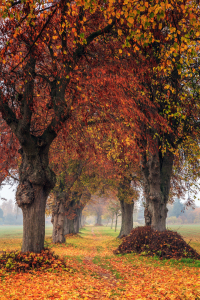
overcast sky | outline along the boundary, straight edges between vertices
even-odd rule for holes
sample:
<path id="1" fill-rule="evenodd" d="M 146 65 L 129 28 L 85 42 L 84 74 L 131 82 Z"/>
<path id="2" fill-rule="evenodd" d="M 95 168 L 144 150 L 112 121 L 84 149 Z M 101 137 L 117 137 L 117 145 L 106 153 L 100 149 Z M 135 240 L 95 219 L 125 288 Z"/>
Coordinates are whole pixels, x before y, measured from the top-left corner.
<path id="1" fill-rule="evenodd" d="M 7 200 L 11 200 L 9 199 L 13 200 L 14 203 L 15 201 L 15 195 L 17 186 L 16 184 L 13 186 L 5 185 L 0 188 L 0 205 L 4 202 L 2 201 L 6 201 L 1 199 L 3 198 Z"/>

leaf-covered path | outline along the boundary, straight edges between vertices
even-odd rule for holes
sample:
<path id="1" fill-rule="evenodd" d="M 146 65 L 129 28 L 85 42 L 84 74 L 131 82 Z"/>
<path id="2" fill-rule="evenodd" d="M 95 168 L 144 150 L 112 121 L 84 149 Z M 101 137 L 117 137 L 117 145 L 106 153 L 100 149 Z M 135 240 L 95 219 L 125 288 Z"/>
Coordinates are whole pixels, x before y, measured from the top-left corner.
<path id="1" fill-rule="evenodd" d="M 40 271 L 34 273 L 16 274 L 6 275 L 0 282 L 0 299 L 100 299 L 181 299 L 200 299 L 200 271 L 199 267 L 186 264 L 187 263 L 176 263 L 163 262 L 152 258 L 148 258 L 132 254 L 121 256 L 115 256 L 112 251 L 116 248 L 120 241 L 116 240 L 116 234 L 106 227 L 86 227 L 79 236 L 72 236 L 67 238 L 66 245 L 58 245 L 54 246 L 47 240 L 55 253 L 65 258 L 70 269 L 68 271 L 56 272 L 57 273 Z"/>

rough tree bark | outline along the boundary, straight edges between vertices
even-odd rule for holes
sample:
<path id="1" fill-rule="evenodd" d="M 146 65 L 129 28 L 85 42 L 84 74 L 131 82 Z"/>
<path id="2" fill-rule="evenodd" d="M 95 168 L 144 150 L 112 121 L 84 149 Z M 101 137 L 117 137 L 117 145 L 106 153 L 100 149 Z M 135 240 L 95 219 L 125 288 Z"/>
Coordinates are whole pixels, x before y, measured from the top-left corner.
<path id="1" fill-rule="evenodd" d="M 72 195 L 71 200 L 68 204 L 67 209 L 66 207 L 65 218 L 66 219 L 65 221 L 64 234 L 77 233 L 79 232 L 80 225 L 79 223 L 80 203 L 80 199 L 82 195 L 82 193 L 78 192 L 72 192 Z M 75 215 L 72 220 L 71 218 L 71 215 L 68 214 L 75 214 Z"/>
<path id="2" fill-rule="evenodd" d="M 118 238 L 120 238 L 125 235 L 125 236 L 129 235 L 131 231 L 133 228 L 133 216 L 134 202 L 130 203 L 126 203 L 126 201 L 124 200 L 120 200 L 121 209 L 122 221 L 120 233 L 119 232 Z"/>
<path id="3" fill-rule="evenodd" d="M 52 239 L 53 243 L 64 243 L 65 241 L 65 235 L 71 233 L 75 233 L 75 232 L 79 226 L 79 222 L 77 220 L 75 221 L 68 218 L 67 217 L 69 209 L 73 210 L 75 203 L 74 199 L 70 200 L 70 196 L 75 197 L 75 193 L 71 193 L 71 189 L 80 176 L 81 175 L 84 164 L 82 161 L 79 161 L 78 165 L 77 163 L 77 168 L 70 182 L 65 182 L 67 175 L 68 175 L 66 171 L 64 178 L 59 177 L 59 185 L 54 192 L 55 202 L 55 203 L 52 208 L 52 218 L 51 222 L 53 223 L 53 228 Z"/>
<path id="4" fill-rule="evenodd" d="M 130 202 L 130 198 L 132 193 L 131 183 L 131 179 L 126 177 L 125 176 L 122 182 L 119 186 L 118 191 L 118 197 L 120 202 L 121 208 L 121 212 L 122 220 L 120 234 L 119 232 L 118 238 L 120 238 L 125 235 L 125 236 L 129 235 L 131 231 L 133 228 L 133 216 L 134 202 L 132 199 Z"/>
<path id="5" fill-rule="evenodd" d="M 76 233 L 77 230 L 79 230 L 79 223 L 76 216 L 72 219 L 68 217 L 67 217 L 69 213 L 69 210 L 74 213 L 75 213 L 76 209 L 73 207 L 76 205 L 75 201 L 70 201 L 70 203 L 67 203 L 67 202 L 69 198 L 69 194 L 68 194 L 64 192 L 59 194 L 59 197 L 57 196 L 55 205 L 53 206 L 52 213 L 52 218 L 51 222 L 53 223 L 53 228 L 52 239 L 53 243 L 64 243 L 65 241 L 65 235 L 72 233 Z M 65 195 L 63 198 L 61 196 L 62 194 Z"/>
<path id="6" fill-rule="evenodd" d="M 79 232 L 81 224 L 80 226 L 80 213 L 82 210 L 82 208 L 78 208 L 73 210 L 76 215 L 73 219 L 69 219 L 66 215 L 65 213 L 64 230 L 64 235 L 71 234 L 69 233 L 73 233 L 75 234 Z M 75 205 L 76 205 L 76 203 L 72 203 Z"/>
<path id="7" fill-rule="evenodd" d="M 155 153 L 151 154 L 150 152 L 148 159 L 145 154 L 143 157 L 141 169 L 142 171 L 144 182 L 144 189 L 146 197 L 145 216 L 145 221 L 146 225 L 150 225 L 155 230 L 162 231 L 166 231 L 167 205 L 169 196 L 170 186 L 170 181 L 172 173 L 173 161 L 174 158 L 172 153 L 168 151 L 162 156 L 162 154 L 155 150 Z"/>
<path id="8" fill-rule="evenodd" d="M 52 217 L 51 221 L 53 225 L 53 229 L 52 238 L 53 243 L 64 243 L 65 241 L 64 227 L 65 217 L 65 207 L 66 197 L 65 193 L 62 193 L 59 195 L 60 197 L 57 196 L 55 205 L 53 206 L 52 213 Z M 62 194 L 63 196 L 62 198 L 61 196 Z"/>
<path id="9" fill-rule="evenodd" d="M 65 217 L 64 226 L 64 235 L 70 234 L 71 233 L 75 233 L 74 220 L 75 219 L 69 219 Z"/>
<path id="10" fill-rule="evenodd" d="M 55 181 L 55 176 L 48 166 L 48 150 L 38 145 L 36 148 L 32 147 L 29 151 L 25 147 L 25 151 L 21 149 L 22 161 L 19 171 L 19 175 L 20 181 L 17 189 L 16 196 L 16 201 L 19 207 L 21 207 L 23 214 L 23 239 L 22 250 L 23 252 L 30 251 L 35 252 L 39 252 L 43 249 L 44 245 L 45 229 L 45 213 L 46 201 L 50 191 L 54 187 Z"/>

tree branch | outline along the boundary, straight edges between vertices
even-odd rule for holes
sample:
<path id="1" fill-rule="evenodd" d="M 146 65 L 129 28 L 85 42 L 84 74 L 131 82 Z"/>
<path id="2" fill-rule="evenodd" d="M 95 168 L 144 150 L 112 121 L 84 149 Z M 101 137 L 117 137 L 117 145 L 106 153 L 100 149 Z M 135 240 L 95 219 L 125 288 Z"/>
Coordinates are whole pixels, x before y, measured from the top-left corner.
<path id="1" fill-rule="evenodd" d="M 1 90 L 0 91 L 0 111 L 2 114 L 3 119 L 5 120 L 7 124 L 15 134 L 16 134 L 18 126 L 19 121 L 17 119 L 15 114 L 12 110 L 4 100 L 4 96 Z"/>

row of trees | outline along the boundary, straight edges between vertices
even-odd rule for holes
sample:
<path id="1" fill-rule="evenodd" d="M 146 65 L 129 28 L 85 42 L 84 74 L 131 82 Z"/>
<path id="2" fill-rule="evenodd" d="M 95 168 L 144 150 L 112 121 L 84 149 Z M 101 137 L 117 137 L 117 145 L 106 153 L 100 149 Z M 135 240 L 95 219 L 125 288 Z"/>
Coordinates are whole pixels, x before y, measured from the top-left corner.
<path id="1" fill-rule="evenodd" d="M 199 7 L 197 1 L 140 1 L 134 0 L 108 1 L 67 1 L 59 0 L 48 3 L 24 0 L 3 2 L 0 9 L 1 64 L 0 73 L 1 82 L 0 97 L 1 127 L 3 134 L 1 138 L 2 176 L 8 175 L 9 169 L 19 167 L 19 183 L 16 195 L 17 205 L 22 208 L 24 222 L 22 251 L 40 252 L 44 245 L 45 210 L 47 199 L 53 188 L 52 204 L 54 229 L 53 238 L 55 242 L 63 242 L 65 218 L 71 206 L 76 210 L 78 217 L 82 206 L 81 196 L 89 189 L 87 181 L 79 182 L 77 191 L 75 185 L 88 163 L 97 169 L 96 173 L 101 177 L 105 172 L 99 168 L 100 163 L 106 170 L 106 179 L 113 179 L 118 192 L 122 215 L 122 226 L 120 235 L 126 234 L 131 229 L 134 202 L 132 197 L 137 197 L 137 189 L 131 189 L 131 182 L 142 185 L 146 199 L 145 216 L 146 224 L 159 231 L 166 230 L 167 205 L 170 195 L 181 194 L 188 188 L 187 184 L 193 183 L 199 175 L 198 153 L 199 153 L 199 36 L 200 28 Z M 78 168 L 71 174 L 63 169 L 72 158 Z"/>

